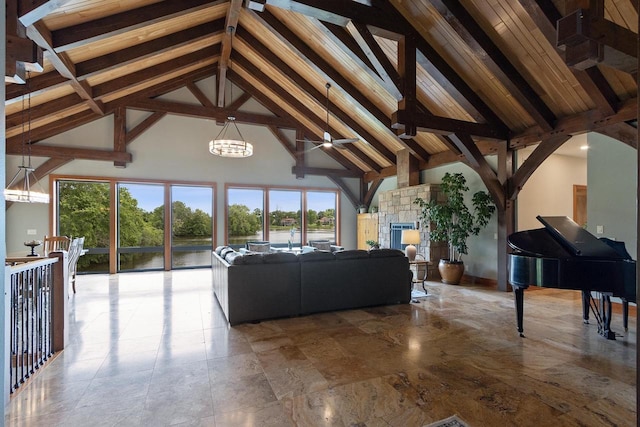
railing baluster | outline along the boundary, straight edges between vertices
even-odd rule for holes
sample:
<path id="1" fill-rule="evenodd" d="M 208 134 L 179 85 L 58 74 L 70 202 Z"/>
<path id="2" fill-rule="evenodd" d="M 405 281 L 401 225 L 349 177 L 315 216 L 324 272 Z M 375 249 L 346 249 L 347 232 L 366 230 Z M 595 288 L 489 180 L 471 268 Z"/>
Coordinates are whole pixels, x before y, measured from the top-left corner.
<path id="1" fill-rule="evenodd" d="M 52 307 L 53 273 L 53 264 L 59 260 L 54 258 L 11 267 L 11 279 L 10 304 L 11 308 L 10 343 L 10 393 L 14 392 L 50 358 L 53 349 L 52 340 Z"/>

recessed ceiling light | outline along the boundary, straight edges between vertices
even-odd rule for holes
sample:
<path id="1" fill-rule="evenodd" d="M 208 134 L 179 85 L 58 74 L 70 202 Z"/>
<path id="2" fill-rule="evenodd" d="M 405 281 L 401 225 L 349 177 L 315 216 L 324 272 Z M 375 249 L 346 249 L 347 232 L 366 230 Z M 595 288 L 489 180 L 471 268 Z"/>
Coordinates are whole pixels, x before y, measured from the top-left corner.
<path id="1" fill-rule="evenodd" d="M 583 150 L 588 150 L 589 148 L 589 146 L 587 145 L 584 145 L 580 146 L 580 149 Z"/>

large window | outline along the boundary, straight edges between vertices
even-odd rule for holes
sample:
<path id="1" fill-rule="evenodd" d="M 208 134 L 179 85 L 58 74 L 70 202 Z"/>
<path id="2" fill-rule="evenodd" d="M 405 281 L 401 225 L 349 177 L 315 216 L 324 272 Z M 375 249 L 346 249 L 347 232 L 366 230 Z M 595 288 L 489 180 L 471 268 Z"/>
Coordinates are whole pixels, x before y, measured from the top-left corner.
<path id="1" fill-rule="evenodd" d="M 78 236 L 85 236 L 84 247 L 88 252 L 79 259 L 77 266 L 79 272 L 109 272 L 110 222 L 110 183 L 98 182 L 59 181 L 57 187 L 57 204 L 58 221 L 57 234 L 73 237 Z"/>
<path id="2" fill-rule="evenodd" d="M 272 190 L 268 191 L 269 215 L 268 227 L 269 231 L 268 236 L 272 245 L 285 244 L 290 243 L 295 246 L 300 246 L 302 241 L 302 237 L 301 233 L 302 229 L 301 202 L 302 200 L 300 191 L 288 190 Z"/>
<path id="3" fill-rule="evenodd" d="M 146 184 L 118 183 L 118 202 L 117 206 L 118 220 L 118 271 L 137 270 L 164 269 L 164 186 L 156 184 Z"/>
<path id="4" fill-rule="evenodd" d="M 248 241 L 268 241 L 274 246 L 286 246 L 290 241 L 293 246 L 305 245 L 309 240 L 328 240 L 339 244 L 339 235 L 338 192 L 334 190 L 262 187 L 254 186 L 237 186 L 229 185 L 226 190 L 227 212 L 227 243 L 233 246 L 242 246 Z"/>
<path id="5" fill-rule="evenodd" d="M 227 189 L 227 240 L 228 244 L 236 246 L 242 246 L 248 241 L 264 241 L 264 217 L 263 219 L 265 193 L 263 189 L 233 188 Z"/>
<path id="6" fill-rule="evenodd" d="M 58 234 L 85 238 L 84 248 L 89 252 L 79 259 L 78 272 L 105 272 L 132 271 L 210 266 L 210 254 L 214 239 L 214 196 L 215 188 L 212 184 L 200 185 L 188 183 L 119 181 L 112 179 L 97 179 L 90 181 L 81 181 L 70 178 L 53 177 L 57 190 L 56 218 Z"/>
<path id="7" fill-rule="evenodd" d="M 171 238 L 172 268 L 209 266 L 211 262 L 211 252 L 213 237 L 213 194 L 210 188 L 193 186 L 175 185 L 171 187 Z"/>
<path id="8" fill-rule="evenodd" d="M 308 240 L 326 240 L 337 241 L 336 230 L 336 210 L 337 198 L 335 192 L 308 191 L 307 194 L 306 214 L 307 234 Z"/>

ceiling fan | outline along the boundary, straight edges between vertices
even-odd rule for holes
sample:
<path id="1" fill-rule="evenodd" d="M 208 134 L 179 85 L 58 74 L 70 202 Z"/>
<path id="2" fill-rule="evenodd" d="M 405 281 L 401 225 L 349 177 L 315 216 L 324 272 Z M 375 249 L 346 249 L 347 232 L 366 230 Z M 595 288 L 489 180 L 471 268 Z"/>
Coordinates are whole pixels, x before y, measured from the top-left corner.
<path id="1" fill-rule="evenodd" d="M 319 141 L 299 140 L 297 141 L 310 142 L 318 145 L 306 151 L 311 151 L 315 149 L 323 147 L 327 148 L 346 149 L 345 144 L 353 143 L 359 141 L 359 139 L 355 138 L 333 139 L 329 131 L 329 90 L 331 87 L 331 83 L 326 83 L 325 87 L 327 92 L 326 99 L 326 129 L 323 135 L 323 140 Z"/>

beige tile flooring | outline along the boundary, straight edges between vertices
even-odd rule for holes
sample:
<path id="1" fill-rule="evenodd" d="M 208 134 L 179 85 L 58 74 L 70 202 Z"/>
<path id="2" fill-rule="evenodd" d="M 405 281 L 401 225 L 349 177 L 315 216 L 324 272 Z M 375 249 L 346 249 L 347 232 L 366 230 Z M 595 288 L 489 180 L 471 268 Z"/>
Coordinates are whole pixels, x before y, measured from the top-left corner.
<path id="1" fill-rule="evenodd" d="M 10 426 L 150 426 L 173 425 L 196 426 L 420 426 L 456 414 L 473 426 L 631 426 L 636 424 L 636 336 L 635 311 L 629 332 L 611 342 L 597 335 L 595 325 L 582 325 L 579 293 L 549 289 L 527 291 L 525 295 L 525 339 L 517 337 L 512 295 L 477 286 L 451 286 L 429 281 L 429 295 L 416 303 L 322 314 L 227 327 L 211 289 L 209 269 L 183 271 L 79 276 L 76 295 L 71 297 L 71 345 L 10 401 L 4 421 Z M 619 314 L 614 318 L 613 329 L 623 333 Z"/>

